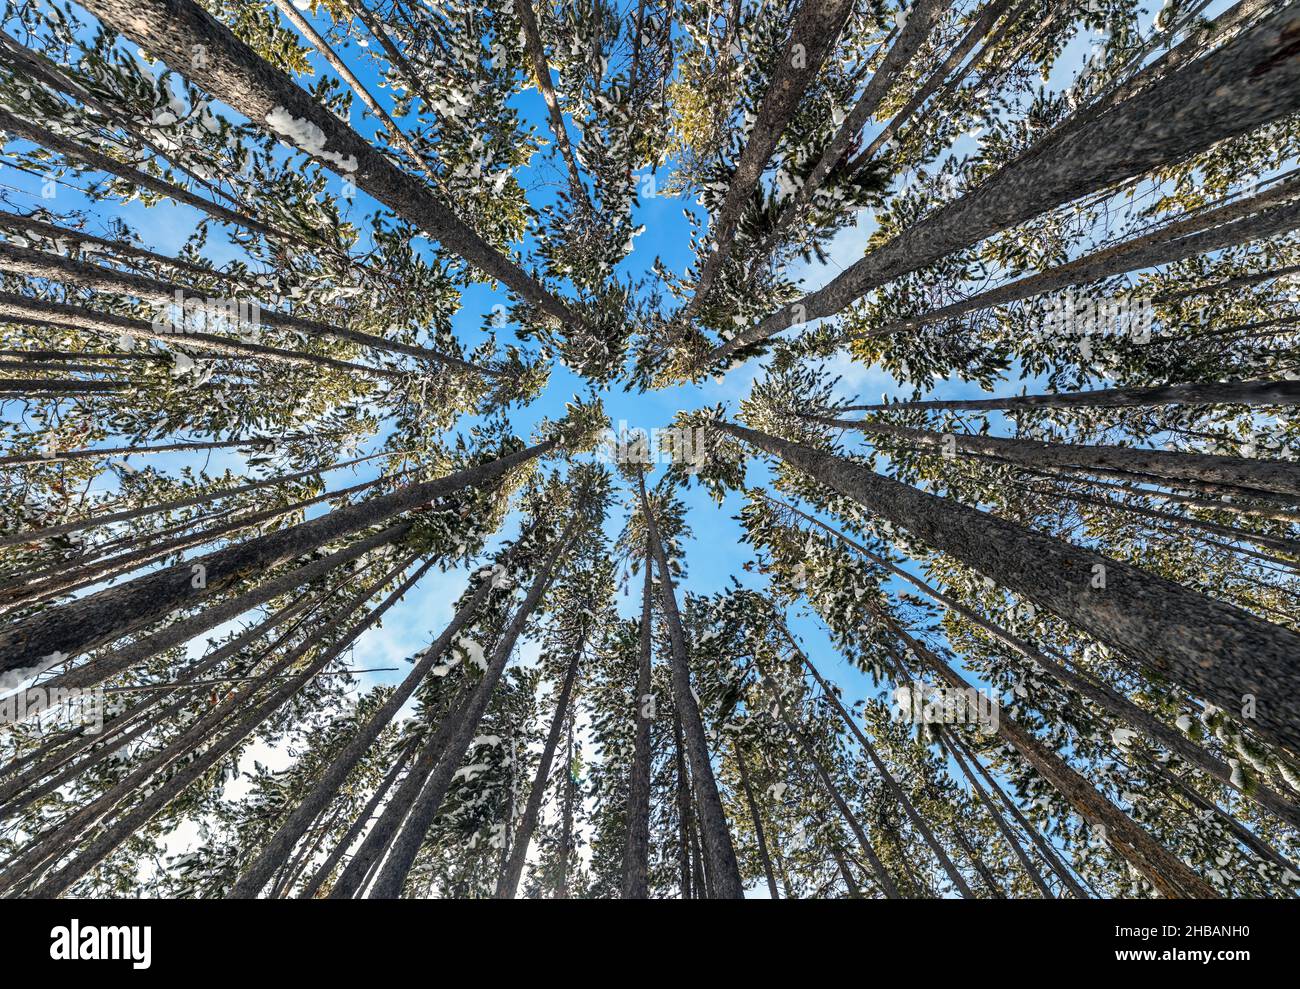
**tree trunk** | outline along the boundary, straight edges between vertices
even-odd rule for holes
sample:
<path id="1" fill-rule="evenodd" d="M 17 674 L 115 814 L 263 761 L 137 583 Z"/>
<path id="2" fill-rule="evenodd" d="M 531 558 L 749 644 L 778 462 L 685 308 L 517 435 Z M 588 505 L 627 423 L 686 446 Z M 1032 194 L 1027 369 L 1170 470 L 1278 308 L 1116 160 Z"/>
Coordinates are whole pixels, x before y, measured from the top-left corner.
<path id="1" fill-rule="evenodd" d="M 743 886 L 724 811 L 714 775 L 700 712 L 691 684 L 687 647 L 677 608 L 672 578 L 655 519 L 646 494 L 643 475 L 638 477 L 638 488 L 641 507 L 658 572 L 661 605 L 669 632 L 674 703 L 680 714 L 699 812 L 702 841 L 719 897 L 729 899 L 743 899 Z"/>
<path id="2" fill-rule="evenodd" d="M 496 898 L 512 899 L 516 896 L 528 849 L 540 812 L 555 753 L 569 708 L 582 650 L 581 643 L 574 651 L 567 668 L 546 742 L 541 754 L 522 820 L 516 833 L 512 849 L 496 889 Z"/>
<path id="3" fill-rule="evenodd" d="M 370 717 L 337 756 L 255 859 L 241 874 L 228 895 L 232 898 L 254 898 L 260 892 L 276 863 L 283 860 L 300 838 L 308 825 L 338 793 L 340 789 L 378 737 L 422 683 L 465 626 L 475 617 L 493 589 L 491 577 L 479 570 L 479 585 L 458 608 L 451 621 L 440 635 L 424 652 L 396 689 Z M 506 553 L 507 560 L 514 554 Z"/>
<path id="4" fill-rule="evenodd" d="M 1224 405 L 1279 406 L 1300 405 L 1300 382 L 1282 379 L 1227 382 L 1194 382 L 1153 387 L 1124 387 L 1067 393 L 1009 396 L 984 399 L 907 401 L 883 404 L 844 406 L 836 411 L 879 411 L 905 409 L 962 410 L 1014 410 L 1026 408 L 1121 408 L 1168 405 Z"/>
<path id="5" fill-rule="evenodd" d="M 1066 444 L 949 432 L 939 433 L 868 420 L 818 419 L 813 420 L 829 426 L 897 439 L 924 447 L 945 451 L 945 457 L 960 453 L 977 454 L 1031 467 L 1052 466 L 1086 470 L 1092 468 L 1145 474 L 1167 483 L 1183 481 L 1208 482 L 1269 494 L 1280 494 L 1292 501 L 1300 501 L 1300 464 L 1287 461 L 1144 449 L 1116 446 Z"/>
<path id="6" fill-rule="evenodd" d="M 1052 612 L 1106 644 L 1145 663 L 1158 674 L 1228 710 L 1239 710 L 1247 695 L 1259 699 L 1253 726 L 1265 739 L 1300 752 L 1300 729 L 1284 710 L 1286 698 L 1300 695 L 1300 636 L 1162 578 L 988 514 L 918 490 L 835 456 L 728 423 L 717 423 L 719 429 L 759 447 L 911 533 L 915 539 L 953 557 Z M 1093 587 L 1100 577 L 1105 587 Z"/>
<path id="7" fill-rule="evenodd" d="M 738 740 L 733 744 L 742 785 L 755 834 L 757 847 L 769 893 L 770 899 L 777 901 L 780 897 L 759 811 L 754 795 L 744 757 L 742 746 Z"/>
<path id="8" fill-rule="evenodd" d="M 239 113 L 291 144 L 291 131 L 312 123 L 326 139 L 319 150 L 296 149 L 358 186 L 487 275 L 502 282 L 548 314 L 572 325 L 582 323 L 561 300 L 486 242 L 417 179 L 399 169 L 366 138 L 355 132 L 290 78 L 265 61 L 193 0 L 87 0 L 87 9 L 109 27 L 114 28 L 176 69 L 184 68 L 187 77 Z M 201 61 L 191 59 L 196 44 L 206 53 Z"/>
<path id="9" fill-rule="evenodd" d="M 984 617 L 920 578 L 867 549 L 864 545 L 791 506 L 769 499 L 774 504 L 791 511 L 817 526 L 872 562 L 911 584 L 948 609 L 971 622 L 1060 683 L 1065 689 L 1076 691 L 1123 724 L 1130 726 L 1220 782 L 1237 790 L 1294 827 L 1300 827 L 1300 808 L 1268 787 L 1259 786 L 1246 793 L 1232 783 L 1231 768 L 1179 730 L 1168 726 L 1109 686 L 1072 670 L 1058 659 L 1045 654 L 998 624 Z"/>
<path id="10" fill-rule="evenodd" d="M 633 760 L 630 768 L 629 789 L 621 896 L 625 899 L 644 899 L 648 897 L 648 865 L 650 830 L 650 808 L 652 763 L 651 730 L 654 718 L 649 706 L 652 702 L 652 630 L 653 565 L 651 548 L 647 544 L 644 560 L 644 578 L 637 667 L 637 687 L 633 701 L 634 739 Z"/>
<path id="11" fill-rule="evenodd" d="M 550 583 L 557 567 L 573 542 L 583 517 L 576 513 L 541 565 L 528 592 L 505 629 L 480 683 L 471 698 L 451 737 L 443 754 L 389 850 L 389 854 L 370 891 L 370 898 L 399 898 L 410 870 L 441 805 L 455 773 L 461 765 L 479 724 L 490 703 L 491 697 L 512 655 L 515 644 Z"/>
<path id="12" fill-rule="evenodd" d="M 97 865 L 122 843 L 232 750 L 349 646 L 358 636 L 372 625 L 417 582 L 436 560 L 431 559 L 422 565 L 381 603 L 348 629 L 336 643 L 327 648 L 300 674 L 285 682 L 264 702 L 245 714 L 222 739 L 211 746 L 149 795 L 126 815 L 91 841 L 73 860 L 43 881 L 30 895 L 37 897 L 57 897 Z"/>
<path id="13" fill-rule="evenodd" d="M 785 48 L 775 68 L 740 157 L 734 168 L 724 201 L 712 218 L 709 243 L 696 283 L 694 294 L 677 318 L 684 321 L 693 318 L 707 297 L 716 278 L 730 254 L 738 224 L 783 133 L 826 58 L 830 55 L 854 5 L 846 0 L 801 0 Z"/>
<path id="14" fill-rule="evenodd" d="M 1293 112 L 1300 75 L 1300 55 L 1293 47 L 1300 7 L 1291 1 L 1202 58 L 1191 62 L 1082 126 L 1060 128 L 963 197 L 933 212 L 850 267 L 828 284 L 732 338 L 709 355 L 709 363 L 721 362 L 740 349 L 795 325 L 836 313 L 874 288 L 1062 204 L 1265 125 Z M 1238 85 L 1248 77 L 1251 86 Z"/>
<path id="15" fill-rule="evenodd" d="M 468 486 L 483 487 L 558 445 L 557 439 L 550 440 L 439 479 L 408 485 L 387 494 L 153 573 L 60 606 L 21 621 L 0 634 L 0 673 L 41 669 L 151 624 L 179 607 L 198 603 L 252 575 L 297 557 L 328 542 L 352 534 Z M 206 587 L 194 588 L 195 566 L 204 567 Z"/>

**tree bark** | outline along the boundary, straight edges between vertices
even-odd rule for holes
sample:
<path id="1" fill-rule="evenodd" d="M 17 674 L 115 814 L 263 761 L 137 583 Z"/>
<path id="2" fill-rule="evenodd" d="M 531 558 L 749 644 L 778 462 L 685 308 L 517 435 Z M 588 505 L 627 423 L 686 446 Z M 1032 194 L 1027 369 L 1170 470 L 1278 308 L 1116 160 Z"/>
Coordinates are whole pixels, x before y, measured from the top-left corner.
<path id="1" fill-rule="evenodd" d="M 492 278 L 501 281 L 544 312 L 569 324 L 582 324 L 568 306 L 515 264 L 488 244 L 418 180 L 394 166 L 370 141 L 358 134 L 284 74 L 271 66 L 193 0 L 87 0 L 87 9 L 106 24 L 135 41 L 256 124 L 292 143 L 288 128 L 313 125 L 324 140 L 316 151 L 294 145 L 314 160 L 358 186 Z M 206 55 L 201 61 L 191 58 L 196 46 Z"/>
<path id="2" fill-rule="evenodd" d="M 1293 112 L 1300 81 L 1300 55 L 1293 38 L 1300 29 L 1300 5 L 1290 1 L 1213 52 L 1173 72 L 1080 127 L 1059 129 L 961 198 L 938 209 L 844 271 L 830 283 L 736 335 L 708 355 L 708 363 L 721 362 L 740 349 L 792 326 L 836 313 L 872 289 L 1060 205 L 1267 124 Z"/>
<path id="3" fill-rule="evenodd" d="M 569 708 L 582 650 L 581 644 L 574 651 L 567 668 L 546 742 L 542 751 L 523 817 L 515 835 L 512 848 L 496 890 L 496 898 L 512 899 L 516 896 L 528 849 L 540 812 L 555 753 Z"/>
<path id="4" fill-rule="evenodd" d="M 411 810 L 403 827 L 389 848 L 389 854 L 370 890 L 370 898 L 399 898 L 410 870 L 457 771 L 461 764 L 498 683 L 512 655 L 515 644 L 550 583 L 557 567 L 575 539 L 582 515 L 576 513 L 541 565 L 526 595 L 503 633 L 481 681 L 460 718 L 442 756 Z"/>
<path id="5" fill-rule="evenodd" d="M 719 897 L 729 899 L 743 899 L 743 886 L 729 830 L 713 770 L 700 712 L 691 684 L 687 647 L 677 608 L 672 578 L 653 511 L 648 502 L 643 475 L 638 477 L 638 489 L 641 507 L 659 576 L 660 601 L 669 632 L 674 703 L 680 714 L 701 822 L 701 836 Z"/>
<path id="6" fill-rule="evenodd" d="M 648 713 L 652 688 L 652 624 L 653 571 L 652 550 L 647 543 L 644 558 L 644 581 L 637 664 L 637 684 L 633 704 L 634 738 L 633 758 L 630 772 L 621 896 L 625 899 L 648 899 L 648 865 L 650 830 L 650 808 L 652 763 L 651 730 L 654 717 Z"/>
<path id="7" fill-rule="evenodd" d="M 1187 689 L 1229 710 L 1239 710 L 1246 694 L 1264 702 L 1256 704 L 1254 729 L 1267 740 L 1300 752 L 1300 729 L 1286 712 L 1286 699 L 1300 694 L 1300 636 L 1141 570 L 943 498 L 920 491 L 841 458 L 722 421 L 716 428 L 762 449 L 908 531 L 919 541 L 955 558 Z M 1090 586 L 1103 573 L 1105 587 Z"/>
<path id="8" fill-rule="evenodd" d="M 481 487 L 556 447 L 557 438 L 438 479 L 409 485 L 387 494 L 177 565 L 60 606 L 19 622 L 0 634 L 0 673 L 52 664 L 52 657 L 70 658 L 151 623 L 180 607 L 204 601 L 250 576 L 297 557 L 328 542 L 357 532 L 468 486 Z M 191 584 L 196 564 L 204 567 L 206 587 L 197 589 Z"/>

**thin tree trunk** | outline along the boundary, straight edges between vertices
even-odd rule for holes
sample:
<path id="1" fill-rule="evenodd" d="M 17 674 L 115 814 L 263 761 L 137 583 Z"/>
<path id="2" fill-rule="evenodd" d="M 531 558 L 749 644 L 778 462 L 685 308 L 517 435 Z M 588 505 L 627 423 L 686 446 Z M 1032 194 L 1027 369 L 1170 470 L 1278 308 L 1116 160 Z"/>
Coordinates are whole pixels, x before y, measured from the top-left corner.
<path id="1" fill-rule="evenodd" d="M 744 757 L 742 745 L 737 739 L 734 744 L 734 750 L 744 793 L 754 830 L 758 852 L 768 887 L 770 899 L 775 900 L 781 899 L 779 893 L 759 811 L 754 795 Z"/>
<path id="2" fill-rule="evenodd" d="M 277 862 L 283 858 L 300 838 L 308 824 L 333 799 L 378 737 L 422 683 L 462 630 L 479 612 L 492 590 L 491 576 L 480 571 L 478 586 L 461 604 L 442 634 L 425 650 L 401 683 L 350 740 L 254 860 L 241 874 L 228 895 L 233 898 L 252 898 L 257 896 Z M 513 556 L 513 550 L 503 557 L 508 562 Z"/>
<path id="3" fill-rule="evenodd" d="M 956 889 L 965 898 L 974 899 L 975 895 L 930 828 L 867 737 L 841 703 L 834 691 L 814 665 L 806 653 L 796 645 L 787 628 L 782 624 L 782 630 L 791 647 L 801 659 L 820 687 L 823 695 L 837 712 L 844 723 L 851 731 L 878 774 L 907 817 L 917 829 Z"/>
<path id="4" fill-rule="evenodd" d="M 778 686 L 760 671 L 760 677 L 776 702 L 781 718 L 790 734 L 794 736 L 803 752 L 805 758 L 812 766 L 823 786 L 852 832 L 858 844 L 885 896 L 890 899 L 900 899 L 899 890 L 880 859 L 858 818 L 840 792 L 808 737 L 796 727 L 788 712 Z"/>
<path id="5" fill-rule="evenodd" d="M 674 742 L 676 785 L 676 795 L 678 814 L 678 837 L 681 899 L 686 900 L 694 898 L 694 890 L 692 878 L 691 843 L 691 809 L 690 788 L 685 757 L 685 746 L 679 713 L 674 709 Z"/>
<path id="6" fill-rule="evenodd" d="M 712 766 L 700 712 L 691 684 L 687 647 L 677 608 L 672 578 L 655 518 L 645 491 L 644 476 L 640 474 L 638 481 L 640 503 L 658 573 L 661 605 L 669 632 L 674 703 L 680 714 L 701 822 L 702 841 L 720 898 L 743 899 L 743 886 L 730 834 Z"/>
<path id="7" fill-rule="evenodd" d="M 541 565 L 528 592 L 503 633 L 481 682 L 471 698 L 442 756 L 389 850 L 389 854 L 370 891 L 371 898 L 399 898 L 410 870 L 442 803 L 456 771 L 461 765 L 475 733 L 526 623 L 547 589 L 557 568 L 576 536 L 582 517 L 580 513 L 574 516 Z"/>
<path id="8" fill-rule="evenodd" d="M 1124 387 L 1067 393 L 1009 396 L 984 399 L 907 401 L 872 405 L 841 406 L 837 411 L 879 411 L 909 409 L 955 410 L 1014 410 L 1026 408 L 1122 408 L 1169 405 L 1224 405 L 1279 406 L 1300 405 L 1300 381 L 1282 379 L 1227 382 L 1194 382 L 1153 387 Z"/>
<path id="9" fill-rule="evenodd" d="M 204 290 L 107 267 L 5 242 L 0 242 L 0 262 L 6 271 L 32 278 L 55 280 L 88 288 L 96 292 L 129 295 L 165 307 L 179 300 L 205 299 Z M 264 307 L 255 301 L 258 325 L 315 338 L 349 342 L 376 350 L 408 356 L 491 377 L 500 376 L 495 371 L 427 348 L 283 312 L 273 307 Z M 365 368 L 371 373 L 390 377 L 392 372 L 382 368 Z M 181 340 L 202 334 L 191 334 L 182 329 L 175 334 Z M 165 310 L 161 317 L 165 322 L 167 314 Z M 224 342 L 227 338 L 213 334 Z"/>
<path id="10" fill-rule="evenodd" d="M 757 115 L 731 177 L 725 198 L 712 219 L 708 250 L 701 265 L 693 296 L 677 318 L 683 321 L 693 318 L 706 299 L 729 256 L 739 222 L 785 129 L 836 43 L 854 6 L 847 0 L 802 0 L 795 15 L 788 40 L 757 111 Z"/>
<path id="11" fill-rule="evenodd" d="M 652 625 L 653 571 L 652 550 L 647 543 L 644 561 L 644 581 L 637 664 L 637 686 L 633 702 L 634 738 L 633 757 L 630 774 L 621 896 L 625 899 L 644 899 L 648 897 L 648 870 L 652 757 L 651 730 L 653 721 L 652 674 Z"/>
<path id="12" fill-rule="evenodd" d="M 567 668 L 548 735 L 541 754 L 522 820 L 514 837 L 513 847 L 500 877 L 495 894 L 497 898 L 513 899 L 516 895 L 533 832 L 536 826 L 550 773 L 554 756 L 569 709 L 583 646 L 579 644 L 575 649 Z"/>
<path id="13" fill-rule="evenodd" d="M 36 897 L 54 897 L 61 894 L 102 861 L 133 833 L 145 824 L 253 732 L 345 649 L 363 632 L 376 622 L 436 561 L 430 559 L 405 580 L 382 602 L 349 628 L 336 643 L 325 649 L 304 671 L 282 685 L 266 700 L 242 716 L 226 734 L 145 798 L 125 816 L 103 831 L 67 864 L 41 882 L 30 894 Z"/>
<path id="14" fill-rule="evenodd" d="M 414 750 L 408 747 L 393 763 L 366 803 L 361 812 L 315 873 L 298 896 L 304 899 L 313 898 L 331 874 L 347 850 L 369 822 L 376 808 L 391 788 L 411 758 Z"/>

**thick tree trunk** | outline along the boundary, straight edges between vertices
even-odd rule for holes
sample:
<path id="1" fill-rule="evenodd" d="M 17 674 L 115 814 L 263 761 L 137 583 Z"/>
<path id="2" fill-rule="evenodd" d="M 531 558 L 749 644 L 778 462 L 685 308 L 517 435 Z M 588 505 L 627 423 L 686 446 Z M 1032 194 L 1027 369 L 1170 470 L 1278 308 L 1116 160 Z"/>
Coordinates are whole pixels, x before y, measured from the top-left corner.
<path id="1" fill-rule="evenodd" d="M 399 544 L 411 529 L 411 524 L 404 521 L 363 539 L 355 541 L 341 549 L 294 568 L 241 594 L 224 599 L 189 618 L 173 620 L 155 633 L 134 640 L 117 651 L 103 654 L 44 683 L 48 687 L 84 687 L 93 686 L 137 663 L 191 640 L 198 635 L 273 599 L 289 592 L 379 548 Z"/>
<path id="2" fill-rule="evenodd" d="M 1240 710 L 1248 695 L 1256 699 L 1254 729 L 1267 740 L 1300 752 L 1300 730 L 1286 711 L 1286 699 L 1300 694 L 1300 636 L 1262 621 L 1245 612 L 1128 565 L 948 500 L 923 492 L 835 456 L 726 422 L 716 427 L 775 456 L 911 533 L 917 540 L 950 555 L 1007 588 L 1045 608 L 1109 646 L 1131 656 L 1191 692 L 1229 710 Z"/>
<path id="3" fill-rule="evenodd" d="M 1249 458 L 1114 446 L 1065 444 L 960 433 L 939 433 L 867 420 L 818 419 L 814 420 L 828 425 L 896 439 L 920 446 L 939 450 L 946 455 L 961 453 L 974 454 L 1032 467 L 1063 467 L 1086 470 L 1090 468 L 1144 474 L 1167 482 L 1196 481 L 1225 485 L 1249 491 L 1281 495 L 1289 500 L 1300 501 L 1300 464 L 1289 461 Z"/>
<path id="4" fill-rule="evenodd" d="M 467 486 L 482 487 L 555 447 L 558 441 L 553 439 L 436 480 L 404 486 L 396 491 L 248 541 L 99 592 L 28 618 L 0 634 L 0 673 L 41 669 L 148 625 L 180 607 L 199 603 L 255 574 L 295 558 L 322 545 L 380 523 Z M 192 582 L 198 565 L 203 567 L 205 587 L 196 588 Z"/>
<path id="5" fill-rule="evenodd" d="M 930 214 L 814 292 L 737 335 L 709 355 L 709 363 L 722 361 L 744 346 L 757 343 L 791 326 L 834 314 L 874 288 L 1062 204 L 1245 133 L 1292 113 L 1300 83 L 1300 55 L 1292 42 L 1300 24 L 1300 4 L 1289 2 L 1215 51 L 1174 72 L 1080 127 L 1060 129 L 961 198 Z"/>
<path id="6" fill-rule="evenodd" d="M 109 27 L 114 28 L 172 66 L 257 125 L 267 129 L 288 143 L 293 143 L 292 133 L 312 125 L 323 139 L 318 149 L 297 148 L 324 166 L 358 186 L 492 278 L 498 279 L 544 312 L 569 324 L 582 324 L 568 306 L 515 264 L 491 247 L 420 181 L 397 168 L 384 154 L 286 76 L 264 60 L 193 0 L 87 0 L 87 9 Z M 196 61 L 191 56 L 199 45 L 206 58 Z"/>
<path id="7" fill-rule="evenodd" d="M 911 584 L 954 613 L 973 623 L 1066 688 L 1079 693 L 1120 722 L 1136 730 L 1220 782 L 1237 790 L 1294 827 L 1300 827 L 1300 807 L 1265 786 L 1259 786 L 1246 793 L 1232 783 L 1231 768 L 1182 732 L 1165 724 L 1107 685 L 1076 672 L 1058 659 L 1047 655 L 998 624 L 985 617 L 911 573 L 869 550 L 859 542 L 794 507 L 769 499 L 774 504 L 795 513 L 893 575 Z"/>

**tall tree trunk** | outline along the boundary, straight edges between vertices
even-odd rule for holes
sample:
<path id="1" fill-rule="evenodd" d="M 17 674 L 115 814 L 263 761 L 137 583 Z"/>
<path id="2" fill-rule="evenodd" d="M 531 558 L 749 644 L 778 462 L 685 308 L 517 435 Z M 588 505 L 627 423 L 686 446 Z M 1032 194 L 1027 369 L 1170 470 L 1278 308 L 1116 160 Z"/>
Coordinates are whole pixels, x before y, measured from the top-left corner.
<path id="1" fill-rule="evenodd" d="M 496 898 L 513 899 L 516 895 L 532 835 L 537 823 L 550 774 L 555 751 L 558 745 L 566 716 L 569 712 L 570 704 L 583 646 L 579 644 L 575 649 L 567 668 L 548 735 L 541 754 L 522 820 L 515 835 L 512 851 L 507 860 L 496 889 Z"/>
<path id="2" fill-rule="evenodd" d="M 813 664 L 807 654 L 797 646 L 783 622 L 782 630 L 791 647 L 800 658 L 821 689 L 822 693 L 857 740 L 883 782 L 936 858 L 954 886 L 964 898 L 975 898 L 975 895 L 934 834 L 865 734 L 843 706 L 835 692 Z"/>
<path id="3" fill-rule="evenodd" d="M 314 898 L 321 887 L 332 873 L 347 850 L 368 824 L 375 810 L 387 794 L 413 755 L 414 749 L 408 747 L 393 763 L 362 809 L 360 813 L 300 893 L 298 898 Z"/>
<path id="4" fill-rule="evenodd" d="M 175 68 L 186 67 L 185 76 L 253 122 L 291 144 L 293 131 L 310 123 L 326 138 L 319 149 L 297 148 L 327 169 L 356 182 L 358 186 L 487 275 L 501 281 L 544 312 L 572 325 L 582 324 L 569 307 L 508 258 L 496 251 L 416 178 L 399 169 L 367 139 L 354 131 L 289 77 L 265 61 L 193 0 L 87 0 L 87 9 L 109 27 L 114 28 Z M 198 44 L 207 56 L 200 62 L 190 57 Z"/>
<path id="5" fill-rule="evenodd" d="M 1097 468 L 1144 474 L 1167 481 L 1203 481 L 1259 492 L 1284 495 L 1288 500 L 1300 501 L 1300 465 L 1288 461 L 1154 450 L 1116 446 L 1068 444 L 948 432 L 940 433 L 873 421 L 816 418 L 822 424 L 900 440 L 912 444 L 942 451 L 949 456 L 959 453 L 971 453 L 1033 467 L 1056 466 L 1080 469 Z"/>
<path id="6" fill-rule="evenodd" d="M 1279 406 L 1300 405 L 1300 381 L 1282 379 L 1223 382 L 1193 382 L 1152 387 L 1121 387 L 1088 391 L 997 397 L 985 399 L 904 401 L 884 404 L 842 406 L 837 411 L 878 411 L 912 409 L 1009 411 L 1028 408 L 1122 408 L 1169 405 L 1224 405 Z"/>
<path id="7" fill-rule="evenodd" d="M 644 899 L 648 897 L 648 871 L 652 758 L 651 730 L 654 717 L 652 690 L 652 623 L 653 571 L 652 550 L 647 543 L 644 559 L 643 595 L 638 647 L 636 692 L 633 701 L 634 740 L 632 764 L 630 768 L 629 788 L 621 896 L 625 899 Z"/>
<path id="8" fill-rule="evenodd" d="M 1275 700 L 1300 695 L 1300 636 L 1234 608 L 1128 565 L 948 500 L 926 493 L 829 454 L 725 422 L 716 427 L 769 453 L 910 532 L 915 539 L 955 558 L 1187 689 L 1229 710 L 1239 710 L 1247 695 L 1257 699 L 1255 729 L 1267 740 L 1300 752 L 1300 729 Z"/>
<path id="9" fill-rule="evenodd" d="M 831 798 L 843 819 L 847 823 L 885 896 L 890 899 L 900 899 L 900 891 L 884 866 L 858 818 L 842 795 L 808 736 L 795 725 L 786 707 L 778 686 L 760 671 L 760 675 L 777 705 L 780 716 L 790 734 L 795 738 L 807 762 L 811 764 L 824 789 Z"/>
<path id="10" fill-rule="evenodd" d="M 1291 1 L 1207 55 L 1166 76 L 1081 126 L 1060 128 L 965 195 L 930 214 L 866 256 L 824 286 L 727 341 L 709 355 L 708 363 L 721 362 L 742 348 L 795 325 L 834 314 L 880 285 L 1065 203 L 1275 121 L 1293 111 L 1300 75 L 1300 55 L 1291 47 L 1300 7 Z M 1237 85 L 1243 77 L 1253 80 L 1249 88 Z"/>
<path id="11" fill-rule="evenodd" d="M 790 511 L 815 525 L 872 562 L 920 590 L 952 612 L 971 622 L 1060 683 L 1066 689 L 1078 692 L 1107 713 L 1156 742 L 1225 785 L 1232 787 L 1293 826 L 1300 827 L 1300 810 L 1295 804 L 1266 786 L 1253 787 L 1249 792 L 1233 783 L 1231 768 L 1178 729 L 1168 726 L 1109 686 L 1072 670 L 1059 659 L 1045 654 L 998 624 L 984 617 L 915 575 L 871 551 L 854 539 L 790 505 L 768 498 L 768 502 Z"/>
<path id="12" fill-rule="evenodd" d="M 180 607 L 204 601 L 249 576 L 297 557 L 335 539 L 350 535 L 468 486 L 484 487 L 513 469 L 556 447 L 557 439 L 550 440 L 439 479 L 408 485 L 387 494 L 147 575 L 60 606 L 19 622 L 0 634 L 0 673 L 31 670 L 31 675 L 54 662 L 72 657 L 150 624 Z M 203 568 L 205 586 L 197 589 L 193 583 L 197 565 Z"/>
<path id="13" fill-rule="evenodd" d="M 204 298 L 205 290 L 106 267 L 0 241 L 0 263 L 10 272 L 28 277 L 61 281 L 91 289 L 96 292 L 130 295 L 155 304 L 167 306 L 179 298 L 188 300 Z M 343 341 L 378 350 L 413 357 L 464 370 L 495 377 L 496 372 L 453 356 L 357 330 L 341 327 L 283 312 L 273 307 L 257 305 L 258 325 L 315 338 Z M 382 376 L 391 376 L 388 370 L 352 365 Z M 181 339 L 193 335 L 182 331 Z"/>
<path id="14" fill-rule="evenodd" d="M 741 743 L 737 739 L 734 743 L 734 750 L 744 793 L 755 834 L 757 848 L 771 900 L 776 900 L 780 898 L 759 810 L 751 784 Z"/>
<path id="15" fill-rule="evenodd" d="M 469 701 L 439 761 L 396 838 L 370 892 L 372 898 L 399 898 L 410 870 L 440 807 L 456 771 L 460 766 L 526 623 L 550 584 L 553 576 L 575 538 L 583 517 L 576 513 L 540 566 L 531 586 L 502 635 L 480 683 Z"/>
<path id="16" fill-rule="evenodd" d="M 678 845 L 681 899 L 686 900 L 694 898 L 691 839 L 691 809 L 690 786 L 685 754 L 685 743 L 679 714 L 674 708 L 674 746 L 678 827 Z"/>
<path id="17" fill-rule="evenodd" d="M 729 830 L 713 770 L 699 708 L 691 685 L 687 647 L 677 608 L 672 578 L 655 518 L 646 494 L 644 479 L 642 475 L 637 478 L 640 503 L 658 573 L 661 605 L 669 633 L 674 703 L 680 714 L 700 818 L 701 836 L 719 897 L 730 899 L 743 898 L 743 886 Z"/>
<path id="18" fill-rule="evenodd" d="M 324 650 L 304 671 L 284 683 L 264 702 L 242 716 L 225 736 L 194 759 L 164 784 L 152 792 L 126 815 L 96 837 L 73 860 L 45 879 L 31 893 L 37 897 L 53 897 L 59 895 L 97 865 L 122 843 L 232 750 L 340 654 L 363 632 L 372 625 L 416 583 L 435 561 L 430 559 L 405 580 L 382 602 L 344 632 L 337 642 Z"/>
<path id="19" fill-rule="evenodd" d="M 299 839 L 308 825 L 336 795 L 378 737 L 418 688 L 467 624 L 475 617 L 492 591 L 491 575 L 479 570 L 477 587 L 461 604 L 442 634 L 426 649 L 401 683 L 349 741 L 255 859 L 241 874 L 229 893 L 232 898 L 249 898 L 257 896 L 275 865 L 286 856 Z M 507 562 L 513 555 L 512 550 L 504 556 Z"/>
<path id="20" fill-rule="evenodd" d="M 713 216 L 707 252 L 701 265 L 693 296 L 678 318 L 684 321 L 693 318 L 707 297 L 730 252 L 741 217 L 751 201 L 760 179 L 784 131 L 835 45 L 854 6 L 849 0 L 801 0 L 786 44 L 774 71 L 730 180 L 724 201 Z"/>
<path id="21" fill-rule="evenodd" d="M 575 784 L 573 768 L 574 756 L 573 724 L 570 718 L 567 735 L 563 804 L 562 815 L 560 849 L 555 897 L 562 900 L 569 898 L 570 877 L 569 872 L 574 844 L 574 832 Z"/>

